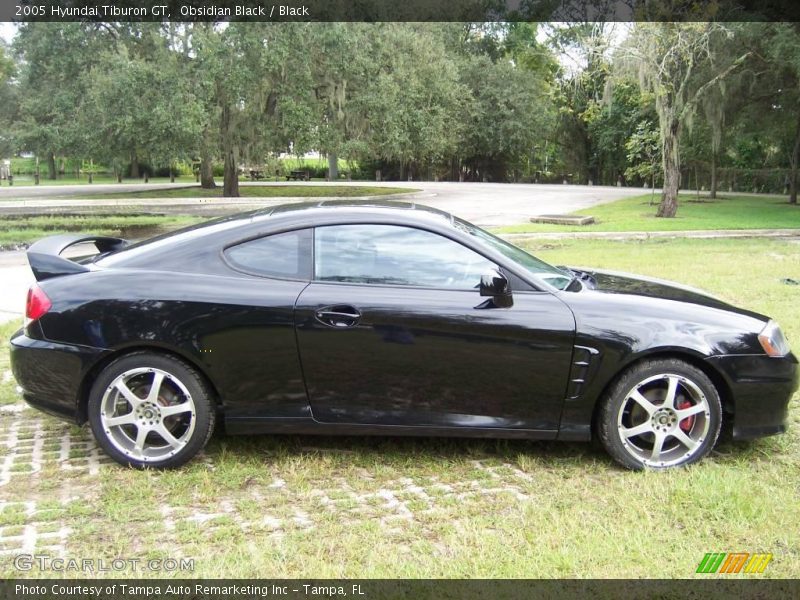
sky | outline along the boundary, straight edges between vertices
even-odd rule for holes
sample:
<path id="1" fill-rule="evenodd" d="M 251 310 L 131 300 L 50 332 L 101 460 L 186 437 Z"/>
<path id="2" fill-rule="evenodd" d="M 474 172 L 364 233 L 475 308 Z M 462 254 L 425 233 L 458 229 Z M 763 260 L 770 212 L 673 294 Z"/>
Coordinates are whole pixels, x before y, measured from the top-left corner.
<path id="1" fill-rule="evenodd" d="M 16 25 L 12 23 L 6 22 L 0 22 L 0 37 L 5 41 L 10 43 L 14 35 L 16 29 Z"/>

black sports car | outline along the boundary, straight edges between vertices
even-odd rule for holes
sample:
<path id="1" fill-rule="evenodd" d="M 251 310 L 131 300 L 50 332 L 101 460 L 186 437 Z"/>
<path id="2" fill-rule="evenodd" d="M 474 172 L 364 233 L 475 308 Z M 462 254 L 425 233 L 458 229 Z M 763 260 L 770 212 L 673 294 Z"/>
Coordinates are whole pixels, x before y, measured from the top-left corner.
<path id="1" fill-rule="evenodd" d="M 671 283 L 610 272 L 550 266 L 518 248 L 448 213 L 412 204 L 323 202 L 286 205 L 224 218 L 135 244 L 107 237 L 56 236 L 38 241 L 27 252 L 37 283 L 29 290 L 26 326 L 11 338 L 13 371 L 28 404 L 90 426 L 101 447 L 120 464 L 170 468 L 185 463 L 204 446 L 220 418 L 228 433 L 287 433 L 419 435 L 588 440 L 597 435 L 613 458 L 631 469 L 672 467 L 695 462 L 710 452 L 724 423 L 739 440 L 784 432 L 789 400 L 798 383 L 797 361 L 777 325 L 767 317 L 732 306 L 703 293 Z M 66 247 L 92 241 L 100 254 L 72 260 L 59 256 Z"/>

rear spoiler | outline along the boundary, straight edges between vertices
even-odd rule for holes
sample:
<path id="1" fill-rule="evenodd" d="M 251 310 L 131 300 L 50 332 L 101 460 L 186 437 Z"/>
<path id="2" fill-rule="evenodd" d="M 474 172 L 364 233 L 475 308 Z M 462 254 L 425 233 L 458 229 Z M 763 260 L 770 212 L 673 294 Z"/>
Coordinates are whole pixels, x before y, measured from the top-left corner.
<path id="1" fill-rule="evenodd" d="M 124 248 L 129 244 L 126 240 L 111 237 L 64 234 L 48 237 L 38 241 L 28 248 L 27 257 L 36 280 L 40 281 L 50 278 L 65 275 L 86 272 L 91 270 L 86 266 L 60 256 L 63 251 L 69 247 L 80 243 L 93 242 L 100 253 L 114 252 Z"/>

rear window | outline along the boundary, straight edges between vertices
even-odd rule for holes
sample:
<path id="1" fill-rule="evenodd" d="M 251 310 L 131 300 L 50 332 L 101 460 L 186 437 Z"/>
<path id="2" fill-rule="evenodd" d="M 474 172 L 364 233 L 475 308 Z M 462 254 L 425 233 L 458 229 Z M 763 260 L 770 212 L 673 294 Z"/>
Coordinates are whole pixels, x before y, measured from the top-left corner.
<path id="1" fill-rule="evenodd" d="M 238 270 L 262 276 L 295 279 L 310 279 L 311 265 L 311 229 L 306 229 L 271 235 L 249 241 L 227 248 L 224 253 L 229 264 Z"/>

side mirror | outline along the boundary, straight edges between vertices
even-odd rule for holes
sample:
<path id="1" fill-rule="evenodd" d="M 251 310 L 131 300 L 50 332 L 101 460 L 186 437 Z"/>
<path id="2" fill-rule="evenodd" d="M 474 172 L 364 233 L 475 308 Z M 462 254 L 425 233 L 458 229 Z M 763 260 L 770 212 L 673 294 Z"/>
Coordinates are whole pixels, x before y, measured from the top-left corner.
<path id="1" fill-rule="evenodd" d="M 480 289 L 480 296 L 484 296 L 493 297 L 510 295 L 509 284 L 508 279 L 495 268 L 481 276 Z"/>
<path id="2" fill-rule="evenodd" d="M 508 280 L 500 271 L 493 269 L 482 275 L 480 285 L 480 296 L 489 297 L 486 301 L 475 307 L 479 309 L 504 308 L 509 308 L 513 306 L 513 299 Z"/>

